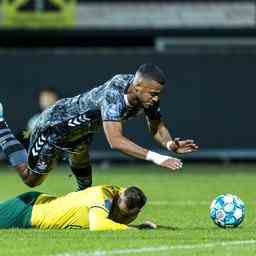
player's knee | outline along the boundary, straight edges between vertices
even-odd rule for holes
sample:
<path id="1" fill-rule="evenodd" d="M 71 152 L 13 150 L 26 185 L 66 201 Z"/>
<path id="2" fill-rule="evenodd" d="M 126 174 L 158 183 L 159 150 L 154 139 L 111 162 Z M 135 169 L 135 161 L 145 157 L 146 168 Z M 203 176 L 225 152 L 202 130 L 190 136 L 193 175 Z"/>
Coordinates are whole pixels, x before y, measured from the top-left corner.
<path id="1" fill-rule="evenodd" d="M 25 180 L 24 181 L 24 182 L 28 187 L 33 188 L 39 185 L 40 184 L 35 183 L 37 182 L 33 182 Z"/>
<path id="2" fill-rule="evenodd" d="M 24 183 L 28 186 L 32 188 L 33 188 L 41 184 L 42 184 L 43 180 L 43 179 L 38 178 L 36 179 L 32 177 L 28 177 L 28 178 L 24 180 Z"/>
<path id="3" fill-rule="evenodd" d="M 29 169 L 27 169 L 24 173 L 23 177 L 21 178 L 23 178 L 23 182 L 28 186 L 32 188 L 37 186 L 41 184 L 42 184 L 42 183 L 45 179 L 48 176 L 46 175 L 39 174 L 34 172 Z"/>

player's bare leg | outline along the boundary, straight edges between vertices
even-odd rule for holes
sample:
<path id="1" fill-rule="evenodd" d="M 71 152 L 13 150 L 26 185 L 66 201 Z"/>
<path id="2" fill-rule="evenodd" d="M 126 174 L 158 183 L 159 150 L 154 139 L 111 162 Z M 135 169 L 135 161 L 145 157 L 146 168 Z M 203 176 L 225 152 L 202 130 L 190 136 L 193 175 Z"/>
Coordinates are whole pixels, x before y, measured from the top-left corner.
<path id="1" fill-rule="evenodd" d="M 41 175 L 33 172 L 29 169 L 27 160 L 28 156 L 26 151 L 22 145 L 15 137 L 12 133 L 5 121 L 3 117 L 3 107 L 1 103 L 0 104 L 0 146 L 8 159 L 10 163 L 17 171 L 22 179 L 24 183 L 31 187 L 37 186 L 37 185 L 41 184 L 45 177 L 44 175 Z"/>
<path id="2" fill-rule="evenodd" d="M 16 166 L 15 167 L 15 168 L 22 179 L 24 183 L 30 187 L 35 187 L 39 185 L 44 181 L 47 176 L 48 175 L 42 175 L 34 172 L 29 169 L 27 162 L 25 162 L 20 164 Z"/>

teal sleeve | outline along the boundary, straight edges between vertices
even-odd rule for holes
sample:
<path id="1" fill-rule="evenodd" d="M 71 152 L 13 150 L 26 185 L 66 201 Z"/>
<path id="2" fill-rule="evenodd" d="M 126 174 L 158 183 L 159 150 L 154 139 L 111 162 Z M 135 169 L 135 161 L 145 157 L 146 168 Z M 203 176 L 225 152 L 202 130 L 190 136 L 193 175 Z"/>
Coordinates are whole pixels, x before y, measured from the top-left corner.
<path id="1" fill-rule="evenodd" d="M 0 203 L 0 229 L 19 228 L 31 228 L 31 220 L 33 204 L 37 198 L 41 193 L 37 192 L 29 192 L 20 195 L 16 197 Z"/>

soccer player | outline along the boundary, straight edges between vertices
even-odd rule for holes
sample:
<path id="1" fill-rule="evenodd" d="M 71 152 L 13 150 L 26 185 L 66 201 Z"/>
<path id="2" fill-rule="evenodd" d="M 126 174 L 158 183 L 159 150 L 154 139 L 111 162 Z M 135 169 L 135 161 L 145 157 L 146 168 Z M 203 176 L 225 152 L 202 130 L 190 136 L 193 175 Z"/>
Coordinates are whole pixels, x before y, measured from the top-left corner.
<path id="1" fill-rule="evenodd" d="M 58 197 L 38 192 L 28 192 L 20 195 L 7 201 L 0 203 L 0 228 L 27 228 L 50 229 L 56 229 L 79 228 L 94 230 L 124 230 L 128 228 L 128 224 L 132 222 L 138 215 L 145 204 L 147 199 L 142 190 L 134 186 L 126 188 L 110 185 L 103 186 L 94 186 L 78 192 L 73 192 L 63 196 Z M 138 228 L 156 228 L 155 224 L 147 221 L 146 223 L 130 226 Z"/>
<path id="2" fill-rule="evenodd" d="M 28 120 L 27 127 L 24 129 L 22 129 L 17 133 L 16 138 L 21 142 L 23 146 L 27 149 L 29 148 L 29 144 L 31 133 L 41 113 L 42 112 L 47 108 L 53 105 L 59 98 L 59 94 L 57 90 L 53 88 L 49 87 L 44 87 L 46 88 L 41 89 L 38 94 L 38 103 L 40 110 L 40 112 L 35 114 Z"/>
<path id="3" fill-rule="evenodd" d="M 59 95 L 58 91 L 54 88 L 50 87 L 45 87 L 40 90 L 38 94 L 38 104 L 40 109 L 40 113 L 37 113 L 32 116 L 29 120 L 27 124 L 27 129 L 30 133 L 32 131 L 35 126 L 36 123 L 38 118 L 39 118 L 41 112 L 42 112 L 46 109 L 51 106 L 59 99 Z"/>
<path id="4" fill-rule="evenodd" d="M 153 152 L 136 144 L 132 141 L 123 135 L 123 129 L 124 121 L 140 115 L 145 115 L 147 120 L 149 129 L 155 140 L 161 144 L 166 149 L 171 150 L 177 153 L 189 153 L 198 149 L 198 146 L 190 139 L 182 140 L 172 138 L 160 115 L 160 95 L 164 88 L 166 81 L 165 77 L 161 69 L 155 65 L 151 64 L 142 64 L 135 74 L 123 74 L 116 75 L 108 81 L 101 85 L 89 91 L 74 97 L 61 99 L 41 114 L 32 132 L 28 154 L 12 134 L 3 117 L 3 110 L 0 110 L 0 145 L 11 163 L 16 169 L 25 183 L 29 186 L 33 187 L 42 183 L 52 168 L 53 161 L 55 160 L 59 152 L 66 151 L 69 155 L 69 165 L 76 178 L 78 186 L 78 191 L 90 186 L 92 182 L 91 166 L 89 156 L 88 147 L 93 135 L 103 127 L 106 136 L 111 148 L 117 150 L 134 157 L 151 161 L 157 165 L 168 168 L 172 170 L 177 170 L 182 167 L 182 163 L 179 159 Z"/>

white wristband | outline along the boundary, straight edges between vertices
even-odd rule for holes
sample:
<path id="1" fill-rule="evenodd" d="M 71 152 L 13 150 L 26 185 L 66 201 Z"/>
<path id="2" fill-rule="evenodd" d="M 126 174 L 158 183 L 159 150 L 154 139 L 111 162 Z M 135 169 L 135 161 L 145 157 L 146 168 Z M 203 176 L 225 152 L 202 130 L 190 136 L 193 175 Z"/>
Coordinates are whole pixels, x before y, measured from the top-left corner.
<path id="1" fill-rule="evenodd" d="M 162 155 L 152 151 L 148 151 L 147 155 L 146 156 L 146 160 L 151 161 L 158 165 L 162 164 L 162 163 L 168 159 L 171 159 L 171 157 L 166 155 Z"/>
<path id="2" fill-rule="evenodd" d="M 172 150 L 172 146 L 175 142 L 172 140 L 171 140 L 167 142 L 166 145 L 166 146 L 168 150 Z"/>

